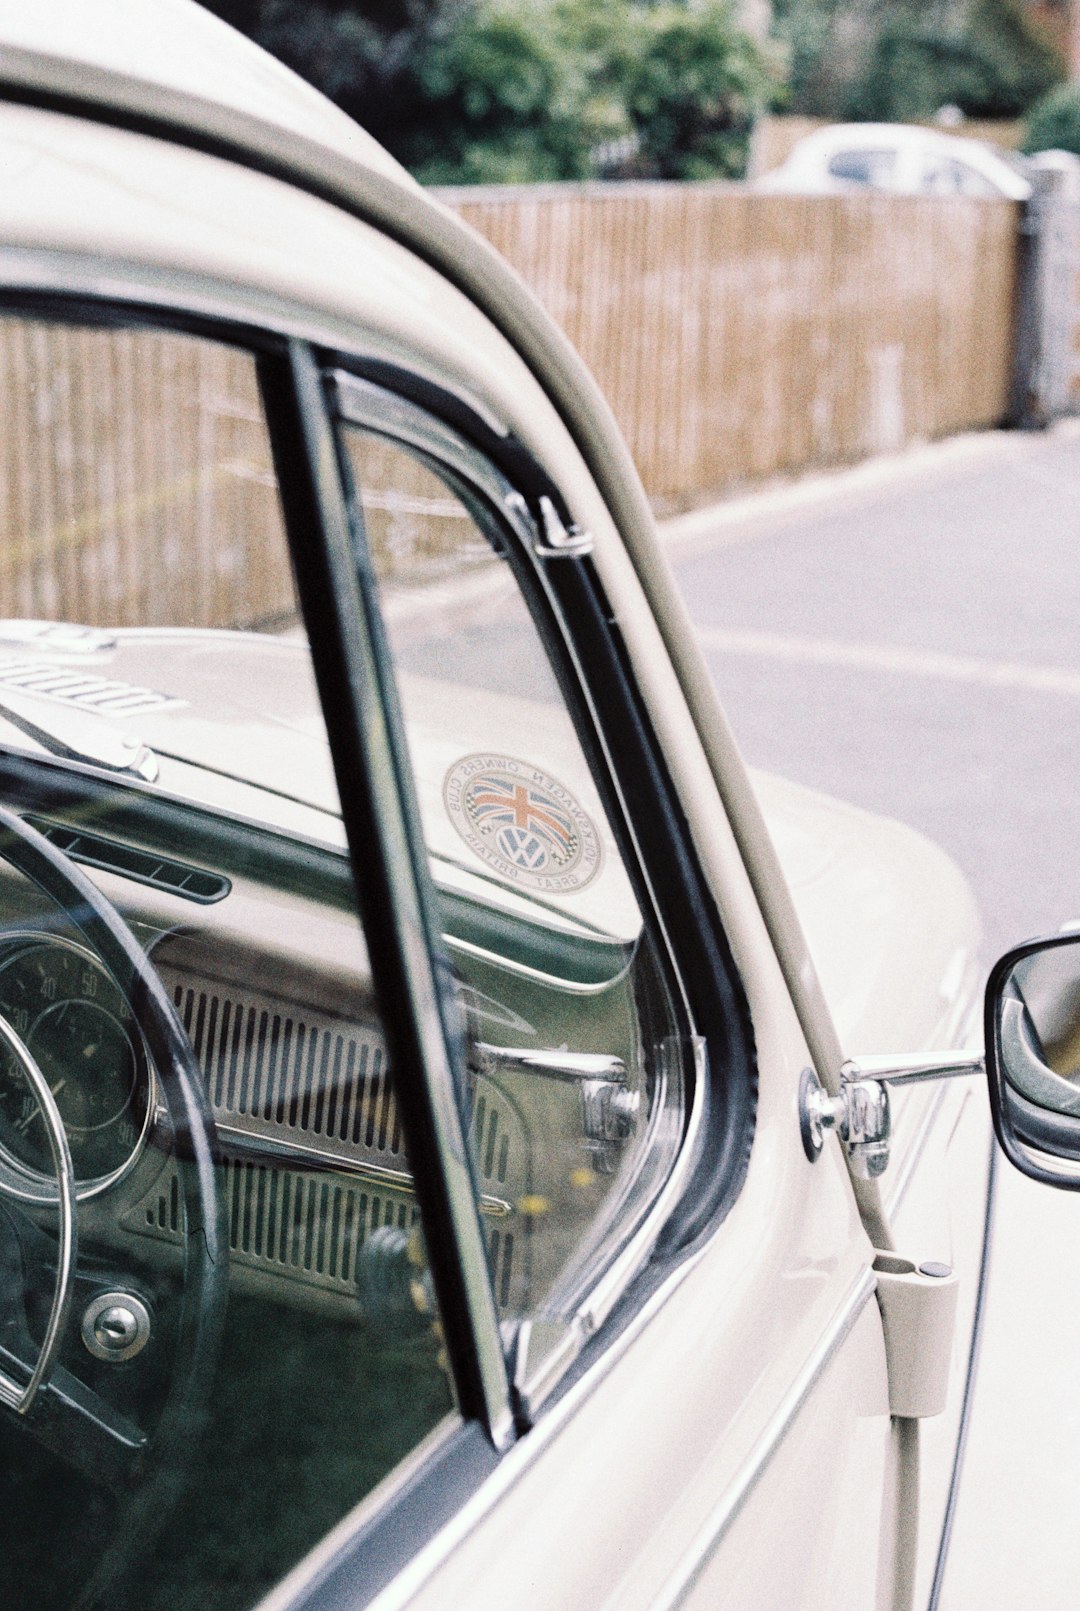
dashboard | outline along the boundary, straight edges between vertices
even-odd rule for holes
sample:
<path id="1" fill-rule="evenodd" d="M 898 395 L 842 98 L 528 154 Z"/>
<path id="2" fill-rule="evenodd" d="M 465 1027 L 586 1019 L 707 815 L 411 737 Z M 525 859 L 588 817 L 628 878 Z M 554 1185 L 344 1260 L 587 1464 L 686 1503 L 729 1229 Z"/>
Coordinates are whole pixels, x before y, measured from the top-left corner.
<path id="1" fill-rule="evenodd" d="M 418 1248 L 419 1216 L 399 1109 L 344 853 L 18 756 L 0 758 L 0 785 L 20 814 L 92 875 L 148 952 L 190 1040 L 215 1120 L 229 1230 L 231 1288 L 279 1304 L 377 1316 L 430 1301 Z M 616 1182 L 611 1143 L 589 1132 L 581 1080 L 502 1063 L 492 1041 L 565 1045 L 569 1021 L 576 1045 L 634 1065 L 641 1033 L 628 948 L 535 926 L 458 894 L 446 896 L 444 918 L 471 1050 L 466 1099 L 478 1196 L 497 1304 L 505 1316 L 526 1312 L 547 1291 Z M 80 1207 L 80 1244 L 139 1266 L 180 1269 L 185 1231 L 175 1148 L 137 1022 L 122 992 L 66 919 L 0 862 L 0 1009 L 49 1080 L 68 1135 Z M 56 1199 L 44 1126 L 18 1065 L 0 1057 L 0 1190 L 48 1217 Z"/>

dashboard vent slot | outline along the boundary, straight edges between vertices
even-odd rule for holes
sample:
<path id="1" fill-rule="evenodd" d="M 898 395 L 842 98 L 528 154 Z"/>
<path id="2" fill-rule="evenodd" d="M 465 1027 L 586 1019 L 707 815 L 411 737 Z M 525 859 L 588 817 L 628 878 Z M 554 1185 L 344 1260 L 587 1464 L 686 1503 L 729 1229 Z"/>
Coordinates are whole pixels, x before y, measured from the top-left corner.
<path id="1" fill-rule="evenodd" d="M 145 1213 L 147 1225 L 165 1231 L 173 1236 L 179 1236 L 181 1228 L 182 1218 L 179 1193 L 179 1181 L 174 1171 L 162 1188 L 145 1208 Z"/>
<path id="2" fill-rule="evenodd" d="M 230 881 L 222 875 L 159 856 L 104 837 L 27 813 L 24 819 L 73 861 L 178 895 L 201 904 L 211 904 L 224 898 L 231 889 Z"/>
<path id="3" fill-rule="evenodd" d="M 227 1203 L 232 1261 L 312 1286 L 356 1297 L 362 1287 L 357 1263 L 368 1237 L 385 1226 L 408 1230 L 419 1220 L 385 1048 L 378 1025 L 318 1011 L 302 1003 L 229 985 L 222 989 L 159 961 L 159 970 L 171 994 L 202 1072 L 225 1152 L 223 1189 Z M 538 1257 L 516 1205 L 535 1195 L 533 1137 L 517 1102 L 493 1079 L 477 1074 L 473 1090 L 470 1144 L 479 1179 L 489 1262 L 497 1305 L 503 1315 L 526 1311 Z M 171 1166 L 129 1222 L 144 1234 L 179 1242 L 182 1232 L 182 1211 Z"/>
<path id="4" fill-rule="evenodd" d="M 316 1171 L 288 1168 L 227 1157 L 223 1160 L 221 1187 L 227 1208 L 231 1259 L 234 1263 L 272 1270 L 321 1288 L 355 1295 L 359 1285 L 358 1260 L 371 1233 L 388 1225 L 408 1231 L 419 1219 L 419 1208 L 410 1193 L 373 1188 Z M 175 1165 L 171 1164 L 129 1224 L 156 1238 L 179 1243 L 183 1233 L 183 1214 Z"/>
<path id="5" fill-rule="evenodd" d="M 398 1194 L 375 1192 L 317 1174 L 227 1159 L 224 1165 L 224 1189 L 229 1206 L 230 1244 L 234 1258 L 279 1267 L 325 1285 L 356 1289 L 358 1258 L 367 1237 L 385 1224 L 408 1229 L 419 1216 L 415 1201 Z"/>
<path id="6" fill-rule="evenodd" d="M 473 1114 L 473 1155 L 480 1173 L 487 1182 L 505 1186 L 510 1164 L 511 1135 L 507 1122 L 509 1115 L 506 1106 L 493 1099 L 478 1085 Z"/>
<path id="7" fill-rule="evenodd" d="M 512 1293 L 514 1235 L 510 1232 L 501 1232 L 497 1228 L 491 1232 L 489 1243 L 489 1263 L 498 1307 L 505 1311 L 510 1304 Z"/>
<path id="8" fill-rule="evenodd" d="M 206 1079 L 212 1108 L 220 1119 L 247 1117 L 261 1122 L 252 1133 L 266 1134 L 266 1125 L 299 1138 L 336 1143 L 335 1153 L 344 1147 L 396 1158 L 403 1153 L 402 1135 L 382 1040 L 374 1029 L 318 1014 L 289 1010 L 286 1004 L 238 992 L 226 995 L 175 985 L 174 1001 Z"/>

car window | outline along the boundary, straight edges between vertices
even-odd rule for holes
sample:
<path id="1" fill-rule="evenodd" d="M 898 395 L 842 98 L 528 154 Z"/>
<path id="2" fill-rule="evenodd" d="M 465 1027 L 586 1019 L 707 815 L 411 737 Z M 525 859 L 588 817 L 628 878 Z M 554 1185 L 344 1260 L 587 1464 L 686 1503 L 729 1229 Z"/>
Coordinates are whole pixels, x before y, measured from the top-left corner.
<path id="1" fill-rule="evenodd" d="M 845 180 L 851 184 L 886 188 L 891 184 L 896 164 L 896 151 L 884 149 L 864 149 L 860 148 L 836 153 L 828 159 L 827 170 L 833 177 Z"/>
<path id="2" fill-rule="evenodd" d="M 927 159 L 923 171 L 922 188 L 927 194 L 942 195 L 959 195 L 982 199 L 989 199 L 1000 195 L 998 188 L 982 174 L 968 165 L 950 158 L 932 157 Z"/>
<path id="3" fill-rule="evenodd" d="M 410 441 L 392 440 L 394 405 L 358 382 L 351 401 L 373 424 L 345 427 L 344 450 L 376 572 L 393 654 L 446 946 L 465 1026 L 465 1114 L 481 1211 L 486 1218 L 491 1279 L 506 1334 L 521 1337 L 521 1322 L 544 1319 L 547 1345 L 571 1353 L 584 1331 L 583 1306 L 649 1209 L 672 1164 L 687 1116 L 675 1013 L 661 954 L 644 914 L 609 790 L 585 754 L 572 680 L 553 651 L 553 630 L 538 608 L 514 530 L 489 502 L 497 472 L 446 446 L 445 433 L 415 410 Z M 535 1374 L 541 1328 L 532 1327 L 532 1354 L 517 1376 Z M 506 485 L 502 509 L 524 510 L 523 500 Z M 427 428 L 434 451 L 418 446 Z"/>
<path id="4" fill-rule="evenodd" d="M 98 1603 L 223 1611 L 251 1604 L 430 1433 L 453 1424 L 453 1397 L 381 1013 L 357 911 L 325 730 L 296 601 L 254 357 L 188 334 L 9 316 L 0 321 L 4 406 L 0 443 L 0 893 L 0 1536 L 6 1605 L 69 1606 L 85 1591 Z M 486 1127 L 482 1211 L 503 1227 L 508 1194 L 528 1192 L 504 1157 L 503 1134 L 517 1122 L 511 1096 Z M 169 1017 L 170 1003 L 191 1040 L 188 1054 Z M 217 1162 L 208 1153 L 208 1119 L 218 1126 Z"/>

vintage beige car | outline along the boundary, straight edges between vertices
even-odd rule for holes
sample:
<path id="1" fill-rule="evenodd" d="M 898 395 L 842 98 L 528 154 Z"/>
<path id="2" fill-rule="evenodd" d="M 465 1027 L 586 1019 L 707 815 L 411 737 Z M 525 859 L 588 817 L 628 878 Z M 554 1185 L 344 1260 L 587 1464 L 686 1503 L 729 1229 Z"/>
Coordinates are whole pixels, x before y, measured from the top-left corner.
<path id="1" fill-rule="evenodd" d="M 742 1607 L 897 1611 L 934 1604 L 944 1563 L 975 1344 L 992 1167 L 981 1041 L 977 921 L 965 882 L 940 852 L 908 830 L 742 767 L 655 537 L 649 506 L 601 397 L 564 340 L 505 266 L 340 113 L 188 0 L 1 0 L 0 51 L 0 1182 L 0 1590 L 5 1611 L 83 1608 L 546 1611 Z M 1003 958 L 987 993 L 991 1096 L 1002 1142 L 1022 1168 L 1077 1183 L 1077 941 L 1068 937 Z"/>

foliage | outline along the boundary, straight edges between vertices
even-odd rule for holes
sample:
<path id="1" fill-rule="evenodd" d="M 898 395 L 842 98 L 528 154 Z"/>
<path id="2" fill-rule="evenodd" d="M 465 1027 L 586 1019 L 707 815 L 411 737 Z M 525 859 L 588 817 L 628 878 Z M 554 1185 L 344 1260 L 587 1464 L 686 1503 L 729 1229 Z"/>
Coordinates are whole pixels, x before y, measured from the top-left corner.
<path id="1" fill-rule="evenodd" d="M 752 119 L 768 97 L 773 71 L 756 44 L 735 23 L 730 0 L 308 0 L 206 0 L 212 9 L 248 33 L 344 107 L 425 181 L 450 183 L 542 181 L 604 175 L 694 178 L 741 173 Z"/>
<path id="2" fill-rule="evenodd" d="M 472 0 L 201 0 L 206 7 L 250 37 L 322 91 L 395 153 L 415 121 L 424 117 L 423 92 L 417 77 L 417 63 L 472 11 Z"/>
<path id="3" fill-rule="evenodd" d="M 607 134 L 623 134 L 618 108 L 609 111 L 593 91 L 592 63 L 568 50 L 560 26 L 562 19 L 554 7 L 491 0 L 476 6 L 458 27 L 436 42 L 416 68 L 425 106 L 425 118 L 406 141 L 403 155 L 410 166 L 429 182 L 508 182 L 583 177 L 589 172 L 589 149 Z"/>
<path id="4" fill-rule="evenodd" d="M 667 178 L 695 178 L 741 172 L 752 115 L 765 98 L 769 75 L 758 49 L 734 24 L 729 6 L 716 0 L 692 7 L 675 4 L 639 6 L 616 0 L 483 0 L 468 19 L 431 51 L 422 69 L 428 117 L 408 156 L 421 177 L 435 181 L 459 177 L 467 181 L 584 178 L 600 172 Z"/>
<path id="5" fill-rule="evenodd" d="M 1026 122 L 1022 148 L 1027 153 L 1053 149 L 1069 151 L 1080 156 L 1080 86 L 1074 83 L 1060 85 L 1051 91 L 1033 107 Z"/>
<path id="6" fill-rule="evenodd" d="M 775 33 L 786 51 L 788 66 L 782 104 L 787 110 L 804 115 L 835 119 L 844 115 L 848 84 L 853 74 L 852 57 L 858 59 L 862 53 L 860 34 L 867 32 L 865 21 L 851 17 L 846 31 L 835 0 L 774 0 Z"/>
<path id="7" fill-rule="evenodd" d="M 791 54 L 791 106 L 795 110 L 821 116 L 890 121 L 915 121 L 929 118 L 943 104 L 957 105 L 969 117 L 1019 116 L 1062 76 L 1062 64 L 1052 49 L 1031 29 L 1020 0 L 777 0 L 778 26 Z"/>
<path id="8" fill-rule="evenodd" d="M 641 46 L 624 79 L 626 108 L 641 145 L 636 164 L 639 170 L 659 177 L 689 179 L 740 173 L 745 165 L 746 141 L 755 111 L 762 105 L 769 86 L 768 68 L 755 44 L 733 25 L 728 7 L 714 3 L 693 9 L 672 5 L 642 11 Z"/>
<path id="9" fill-rule="evenodd" d="M 867 72 L 852 88 L 847 115 L 876 120 L 914 121 L 931 116 L 940 105 L 955 104 L 967 116 L 988 118 L 1018 116 L 1060 77 L 1061 65 L 1048 47 L 1032 35 L 1016 0 L 976 0 L 959 24 L 922 18 L 923 6 L 896 6 L 882 27 Z"/>

